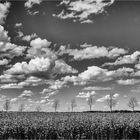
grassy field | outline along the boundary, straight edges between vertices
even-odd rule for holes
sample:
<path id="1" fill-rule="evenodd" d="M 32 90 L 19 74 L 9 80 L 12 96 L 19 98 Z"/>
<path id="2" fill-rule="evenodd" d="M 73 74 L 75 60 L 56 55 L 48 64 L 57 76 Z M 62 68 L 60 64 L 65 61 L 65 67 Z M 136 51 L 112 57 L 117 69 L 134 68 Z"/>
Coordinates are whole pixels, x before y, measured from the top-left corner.
<path id="1" fill-rule="evenodd" d="M 51 113 L 39 112 L 41 113 L 33 112 L 11 112 L 7 113 L 5 112 L 1 112 L 0 115 L 0 139 L 105 139 L 140 139 L 140 113 Z"/>

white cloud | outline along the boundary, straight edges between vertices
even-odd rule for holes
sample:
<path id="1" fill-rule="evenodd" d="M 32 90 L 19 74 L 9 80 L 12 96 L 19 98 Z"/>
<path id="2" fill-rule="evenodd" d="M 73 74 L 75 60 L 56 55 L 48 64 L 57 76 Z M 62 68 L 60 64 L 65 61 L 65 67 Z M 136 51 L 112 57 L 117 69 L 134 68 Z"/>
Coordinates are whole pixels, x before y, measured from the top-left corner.
<path id="1" fill-rule="evenodd" d="M 47 94 L 46 92 L 45 97 L 40 97 L 44 99 L 48 99 L 53 96 L 57 94 L 59 92 L 57 91 L 53 91 L 48 93 Z"/>
<path id="2" fill-rule="evenodd" d="M 18 86 L 24 88 L 22 87 L 31 86 L 37 86 L 41 84 L 44 84 L 45 82 L 45 80 L 32 76 L 30 76 L 25 80 L 23 81 L 18 83 Z"/>
<path id="3" fill-rule="evenodd" d="M 83 72 L 78 74 L 78 76 L 67 76 L 62 78 L 62 80 L 64 80 L 67 84 L 67 82 L 71 82 L 75 85 L 84 85 L 95 82 L 103 82 L 113 80 L 119 78 L 123 76 L 124 77 L 131 76 L 129 75 L 133 74 L 134 70 L 130 68 L 126 68 L 124 67 L 116 70 L 110 71 L 106 69 L 103 69 L 99 67 L 95 66 L 91 66 L 89 67 Z"/>
<path id="4" fill-rule="evenodd" d="M 22 23 L 17 23 L 16 22 L 15 27 L 21 27 L 22 25 Z"/>
<path id="5" fill-rule="evenodd" d="M 31 41 L 30 45 L 35 48 L 45 47 L 49 47 L 51 43 L 52 42 L 50 42 L 45 39 L 42 40 L 41 38 L 36 38 L 36 39 Z"/>
<path id="6" fill-rule="evenodd" d="M 6 47 L 1 50 L 5 52 L 7 51 L 7 53 L 5 53 L 5 56 L 12 58 L 12 57 L 17 56 L 22 56 L 24 51 L 25 51 L 26 47 L 27 46 L 18 46 L 14 44 L 8 43 L 3 46 Z"/>
<path id="7" fill-rule="evenodd" d="M 109 48 L 103 47 L 91 46 L 91 44 L 84 44 L 80 46 L 84 49 L 62 49 L 60 52 L 60 54 L 64 54 L 66 53 L 74 57 L 73 59 L 76 60 L 81 60 L 88 59 L 99 58 L 103 57 L 114 58 L 119 56 L 122 55 L 126 54 L 128 51 L 122 48 Z"/>
<path id="8" fill-rule="evenodd" d="M 26 41 L 30 41 L 32 39 L 37 37 L 36 33 L 34 33 L 30 35 L 26 35 L 22 37 L 22 40 Z"/>
<path id="9" fill-rule="evenodd" d="M 0 65 L 7 65 L 9 63 L 7 59 L 2 59 L 4 60 L 0 60 Z"/>
<path id="10" fill-rule="evenodd" d="M 36 57 L 38 58 L 32 59 L 28 62 L 30 63 L 25 62 L 17 63 L 16 64 L 11 67 L 13 68 L 11 68 L 4 73 L 13 74 L 27 74 L 39 72 L 49 71 L 51 64 L 51 60 L 48 58 L 40 58 Z"/>
<path id="11" fill-rule="evenodd" d="M 56 55 L 55 52 L 54 52 L 48 48 L 51 44 L 51 42 L 47 41 L 49 40 L 38 38 L 35 39 L 30 42 L 31 48 L 29 48 L 27 52 L 28 52 L 27 57 L 33 58 L 36 57 L 49 57 L 53 59 L 56 59 Z"/>
<path id="12" fill-rule="evenodd" d="M 18 33 L 18 37 L 20 38 L 24 36 L 23 32 L 21 31 L 16 32 Z"/>
<path id="13" fill-rule="evenodd" d="M 119 70 L 113 71 L 108 71 L 107 69 L 103 69 L 99 67 L 95 66 L 91 66 L 87 68 L 88 69 L 78 75 L 80 81 L 90 82 L 90 81 L 94 82 L 101 81 L 109 81 L 114 79 L 114 77 L 117 77 L 122 76 L 121 70 L 117 69 Z"/>
<path id="14" fill-rule="evenodd" d="M 119 79 L 121 80 L 117 80 L 117 83 L 120 85 L 134 85 L 138 83 L 140 83 L 140 80 L 136 79 L 125 79 L 127 80 Z"/>
<path id="15" fill-rule="evenodd" d="M 20 98 L 28 98 L 32 97 L 33 93 L 31 90 L 24 90 L 22 94 L 17 97 Z"/>
<path id="16" fill-rule="evenodd" d="M 28 14 L 33 16 L 34 15 L 38 14 L 40 12 L 38 11 L 32 11 L 28 10 Z"/>
<path id="17" fill-rule="evenodd" d="M 104 8 L 111 5 L 112 3 L 113 5 L 114 0 L 108 1 L 110 2 L 105 2 L 102 0 L 81 0 L 71 1 L 67 1 L 63 0 L 60 4 L 61 5 L 65 5 L 67 9 L 66 11 L 64 10 L 62 10 L 60 14 L 57 15 L 55 14 L 52 15 L 62 19 L 66 19 L 69 18 L 74 20 L 72 21 L 77 21 L 77 20 L 81 22 L 81 23 L 90 22 L 88 21 L 92 22 L 91 21 L 89 18 L 89 16 L 94 15 L 92 14 L 96 15 L 104 12 Z"/>
<path id="18" fill-rule="evenodd" d="M 55 71 L 60 74 L 61 74 L 64 73 L 62 74 L 71 73 L 78 73 L 78 71 L 74 69 L 69 65 L 67 64 L 62 60 L 56 60 L 55 63 L 54 71 Z"/>
<path id="19" fill-rule="evenodd" d="M 82 23 L 93 23 L 93 21 L 88 19 L 86 20 L 80 22 Z"/>
<path id="20" fill-rule="evenodd" d="M 112 88 L 110 87 L 102 87 L 93 86 L 89 87 L 86 87 L 82 90 L 95 90 L 93 91 L 98 90 L 112 90 Z"/>
<path id="21" fill-rule="evenodd" d="M 25 77 L 22 75 L 13 75 L 3 74 L 5 75 L 1 75 L 0 78 L 1 83 L 0 88 L 1 89 L 13 89 L 11 88 L 18 89 L 16 88 L 20 89 L 28 86 L 36 86 L 44 84 L 46 84 L 46 80 L 42 79 L 32 76 L 29 76 L 26 80 Z"/>
<path id="22" fill-rule="evenodd" d="M 22 75 L 22 74 L 26 75 L 30 74 L 28 75 L 38 75 L 42 73 L 45 76 L 49 77 L 53 76 L 53 74 L 57 75 L 57 74 L 74 73 L 78 72 L 70 66 L 68 65 L 63 61 L 58 61 L 58 60 L 56 61 L 52 60 L 49 58 L 45 58 L 41 57 L 43 58 L 36 57 L 36 58 L 30 60 L 28 63 L 24 61 L 20 63 L 19 62 L 15 64 L 9 69 L 4 72 L 5 74 L 14 75 Z"/>
<path id="23" fill-rule="evenodd" d="M 134 53 L 130 55 L 126 55 L 122 57 L 119 57 L 115 62 L 109 63 L 105 63 L 104 66 L 109 65 L 118 65 L 127 64 L 131 64 L 135 63 L 139 60 L 140 52 L 138 51 L 134 52 Z"/>
<path id="24" fill-rule="evenodd" d="M 27 8 L 33 8 L 31 7 L 35 4 L 39 4 L 43 1 L 41 0 L 27 0 L 27 2 L 23 5 Z"/>
<path id="25" fill-rule="evenodd" d="M 47 99 L 43 99 L 38 102 L 40 104 L 52 104 L 53 102 L 54 101 L 49 99 L 45 98 Z"/>
<path id="26" fill-rule="evenodd" d="M 17 82 L 17 79 L 21 79 L 21 76 L 18 76 L 16 78 L 13 75 L 9 75 L 9 74 L 3 74 L 3 75 L 0 75 L 0 81 L 1 83 L 14 83 Z M 16 78 L 18 78 L 16 79 Z"/>
<path id="27" fill-rule="evenodd" d="M 75 97 L 82 98 L 87 98 L 91 95 L 95 95 L 97 93 L 94 91 L 90 91 L 92 92 L 81 92 Z"/>
<path id="28" fill-rule="evenodd" d="M 140 63 L 139 63 L 135 65 L 135 68 L 139 70 L 140 70 Z"/>
<path id="29" fill-rule="evenodd" d="M 96 102 L 103 102 L 107 100 L 109 97 L 110 99 L 110 95 L 109 94 L 104 96 L 103 97 L 96 100 Z M 113 96 L 114 99 L 118 98 L 119 96 L 118 92 L 117 94 L 116 92 Z"/>
<path id="30" fill-rule="evenodd" d="M 44 88 L 40 93 L 42 94 L 46 94 L 47 93 L 52 92 L 52 89 L 46 88 L 48 89 Z"/>
<path id="31" fill-rule="evenodd" d="M 64 81 L 56 80 L 55 81 L 51 81 L 50 84 L 49 89 L 53 90 L 57 90 L 62 88 L 63 86 L 64 88 L 65 82 Z"/>
<path id="32" fill-rule="evenodd" d="M 18 46 L 14 44 L 10 43 L 10 37 L 8 37 L 8 32 L 4 30 L 3 26 L 0 25 L 0 51 L 1 53 L 0 58 L 4 57 L 13 58 L 14 56 L 18 56 L 23 55 L 24 50 L 25 52 L 26 46 Z"/>
<path id="33" fill-rule="evenodd" d="M 2 84 L 0 87 L 0 89 L 13 89 L 14 88 L 15 89 L 22 88 L 22 86 L 20 86 L 16 83 L 10 83 L 8 84 Z"/>
<path id="34" fill-rule="evenodd" d="M 0 3 L 0 24 L 3 24 L 5 19 L 6 19 L 8 12 L 9 7 L 10 9 L 10 3 L 8 2 L 4 2 L 6 3 Z"/>
<path id="35" fill-rule="evenodd" d="M 8 32 L 4 30 L 4 27 L 0 25 L 0 45 L 2 41 L 5 42 L 9 41 L 10 39 L 10 37 L 8 37 Z"/>
<path id="36" fill-rule="evenodd" d="M 18 101 L 18 98 L 13 98 L 9 101 L 13 103 L 14 103 Z"/>

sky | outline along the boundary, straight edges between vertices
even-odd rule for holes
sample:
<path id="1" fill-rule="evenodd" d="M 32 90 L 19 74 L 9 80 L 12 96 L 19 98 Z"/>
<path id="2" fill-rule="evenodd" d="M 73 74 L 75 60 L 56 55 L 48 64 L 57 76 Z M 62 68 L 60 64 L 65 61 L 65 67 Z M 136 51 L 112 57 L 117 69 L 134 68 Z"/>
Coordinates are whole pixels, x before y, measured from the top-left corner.
<path id="1" fill-rule="evenodd" d="M 129 109 L 127 105 L 130 98 L 134 96 L 140 104 L 140 45 L 139 47 L 140 41 L 140 1 L 135 1 L 127 0 L 123 1 L 119 0 L 68 0 L 56 1 L 42 0 L 12 1 L 0 0 L 0 110 L 3 110 L 3 105 L 6 99 L 10 100 L 12 110 L 16 111 L 21 103 L 24 103 L 26 111 L 34 111 L 37 106 L 41 106 L 43 111 L 55 111 L 52 107 L 53 102 L 57 99 L 60 103 L 58 111 L 70 111 L 71 102 L 72 98 L 76 100 L 77 106 L 73 109 L 76 111 L 81 111 L 90 110 L 87 101 L 89 96 L 92 95 L 94 102 L 92 109 L 95 110 L 110 110 L 106 104 L 106 100 L 109 96 L 109 94 L 113 94 L 113 98 L 118 102 L 114 109 Z M 139 110 L 139 106 L 135 109 Z"/>

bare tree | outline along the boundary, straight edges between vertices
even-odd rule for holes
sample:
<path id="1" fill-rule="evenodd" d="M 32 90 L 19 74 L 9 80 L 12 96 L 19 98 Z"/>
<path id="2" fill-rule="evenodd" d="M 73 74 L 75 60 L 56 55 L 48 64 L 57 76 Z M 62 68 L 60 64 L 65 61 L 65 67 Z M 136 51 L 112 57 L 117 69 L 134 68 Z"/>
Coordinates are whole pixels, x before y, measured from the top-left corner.
<path id="1" fill-rule="evenodd" d="M 18 108 L 19 112 L 23 112 L 25 108 L 25 104 L 23 103 L 22 102 L 19 106 L 19 110 Z"/>
<path id="2" fill-rule="evenodd" d="M 110 93 L 108 98 L 106 100 L 107 105 L 110 109 L 111 113 L 113 108 L 114 107 L 115 107 L 117 103 L 116 98 L 115 100 L 114 94 L 112 94 Z"/>
<path id="3" fill-rule="evenodd" d="M 76 101 L 77 100 L 73 99 L 71 101 L 71 109 L 73 113 L 74 108 L 77 106 Z"/>
<path id="4" fill-rule="evenodd" d="M 93 95 L 90 95 L 87 100 L 87 104 L 89 105 L 90 111 L 92 110 L 92 106 L 94 103 Z"/>
<path id="5" fill-rule="evenodd" d="M 6 99 L 3 105 L 3 109 L 7 112 L 10 108 L 10 100 L 8 99 Z"/>
<path id="6" fill-rule="evenodd" d="M 53 102 L 52 107 L 53 107 L 55 111 L 55 113 L 60 105 L 58 98 L 57 100 L 56 98 Z"/>
<path id="7" fill-rule="evenodd" d="M 41 106 L 39 105 L 37 106 L 36 107 L 36 111 L 39 112 L 41 111 Z"/>
<path id="8" fill-rule="evenodd" d="M 132 108 L 132 111 L 134 111 L 135 107 L 136 107 L 138 106 L 138 102 L 136 98 L 135 97 L 131 97 L 128 103 L 128 107 Z"/>

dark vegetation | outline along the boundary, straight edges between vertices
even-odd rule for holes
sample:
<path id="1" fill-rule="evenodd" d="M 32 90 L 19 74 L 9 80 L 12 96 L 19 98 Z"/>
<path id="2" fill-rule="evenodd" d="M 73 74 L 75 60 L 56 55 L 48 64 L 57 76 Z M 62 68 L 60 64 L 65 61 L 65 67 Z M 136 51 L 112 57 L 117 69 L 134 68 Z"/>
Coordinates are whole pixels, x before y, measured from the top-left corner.
<path id="1" fill-rule="evenodd" d="M 74 113 L 66 112 L 53 113 L 41 112 L 0 112 L 0 139 L 101 139 L 105 140 L 112 139 L 140 139 L 140 112 L 138 111 L 132 112 L 126 110 L 126 111 L 122 110 L 124 111 L 113 111 L 110 113 L 98 111 L 91 113 L 92 112 L 86 113 L 88 112 L 72 112 Z"/>

